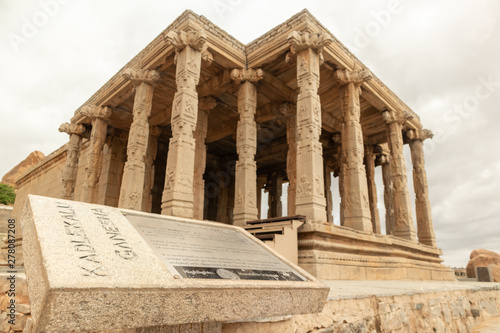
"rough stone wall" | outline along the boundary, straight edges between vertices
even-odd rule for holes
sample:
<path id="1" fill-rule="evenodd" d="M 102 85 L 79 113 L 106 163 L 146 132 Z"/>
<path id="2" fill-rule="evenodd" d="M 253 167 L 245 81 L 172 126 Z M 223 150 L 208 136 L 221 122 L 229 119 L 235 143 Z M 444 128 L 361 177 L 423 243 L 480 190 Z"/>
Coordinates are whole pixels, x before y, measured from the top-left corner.
<path id="1" fill-rule="evenodd" d="M 434 332 L 438 333 L 457 332 L 470 332 L 482 322 L 496 316 L 500 316 L 500 290 L 498 286 L 489 290 L 456 290 L 422 294 L 354 299 L 332 300 L 328 301 L 321 313 L 308 315 L 297 315 L 284 320 L 273 322 L 252 322 L 223 324 L 222 333 L 334 333 L 362 332 L 371 333 L 380 332 L 384 333 L 393 332 L 403 333 L 414 332 Z"/>
<path id="2" fill-rule="evenodd" d="M 22 210 L 28 194 L 34 194 L 52 197 L 60 197 L 61 193 L 61 178 L 62 170 L 65 164 L 66 151 L 64 147 L 63 147 L 41 161 L 23 177 L 17 182 L 18 187 L 16 193 L 16 199 L 13 210 L 12 217 L 16 219 L 20 218 Z"/>
<path id="3" fill-rule="evenodd" d="M 12 216 L 12 212 L 13 208 L 9 206 L 1 205 L 0 203 L 0 234 L 4 234 L 7 233 L 7 228 L 8 218 L 9 220 Z"/>

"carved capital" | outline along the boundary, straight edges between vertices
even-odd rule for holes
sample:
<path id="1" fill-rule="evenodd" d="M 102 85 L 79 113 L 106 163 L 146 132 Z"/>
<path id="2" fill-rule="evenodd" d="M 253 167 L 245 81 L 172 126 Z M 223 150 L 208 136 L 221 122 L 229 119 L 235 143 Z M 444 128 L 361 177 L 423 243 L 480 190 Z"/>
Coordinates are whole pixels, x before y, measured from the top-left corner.
<path id="1" fill-rule="evenodd" d="M 81 124 L 65 123 L 64 123 L 60 125 L 59 130 L 60 132 L 64 132 L 70 135 L 75 134 L 82 136 L 83 134 L 85 130 L 85 126 Z"/>
<path id="2" fill-rule="evenodd" d="M 191 28 L 184 31 L 180 31 L 172 30 L 174 31 L 169 31 L 164 35 L 164 39 L 167 45 L 172 45 L 177 51 L 181 51 L 183 49 L 187 46 L 189 46 L 194 49 L 201 52 L 206 50 L 206 45 L 207 38 L 204 30 L 200 29 L 196 30 Z"/>
<path id="3" fill-rule="evenodd" d="M 244 81 L 248 81 L 254 83 L 255 83 L 260 80 L 263 79 L 264 74 L 262 70 L 263 69 L 253 69 L 249 68 L 251 69 L 234 69 L 231 71 L 231 75 L 230 75 L 232 80 L 239 84 Z"/>
<path id="4" fill-rule="evenodd" d="M 414 140 L 424 141 L 424 140 L 433 138 L 433 134 L 431 130 L 425 129 L 417 130 L 411 129 L 406 132 L 406 135 L 410 141 L 416 141 Z"/>
<path id="5" fill-rule="evenodd" d="M 365 82 L 371 80 L 373 77 L 371 72 L 367 69 L 363 69 L 359 70 L 349 71 L 345 69 L 339 69 L 334 72 L 334 77 L 339 83 L 341 85 L 352 83 L 356 85 L 360 85 Z"/>
<path id="6" fill-rule="evenodd" d="M 217 104 L 216 100 L 212 97 L 204 97 L 199 100 L 198 107 L 201 110 L 208 112 L 214 108 Z"/>
<path id="7" fill-rule="evenodd" d="M 112 112 L 110 107 L 89 106 L 84 106 L 81 111 L 82 115 L 86 116 L 86 117 L 102 119 L 108 121 L 111 116 Z"/>
<path id="8" fill-rule="evenodd" d="M 402 111 L 400 116 L 395 111 L 391 110 L 387 110 L 382 113 L 382 117 L 384 121 L 388 124 L 394 123 L 398 123 L 402 125 L 407 121 L 413 118 L 413 115 L 407 111 Z"/>
<path id="9" fill-rule="evenodd" d="M 134 86 L 136 86 L 141 83 L 146 83 L 150 85 L 154 86 L 160 78 L 160 73 L 155 70 L 151 70 L 137 69 L 129 68 L 124 71 L 123 76 L 132 82 Z"/>
<path id="10" fill-rule="evenodd" d="M 303 50 L 310 48 L 317 52 L 321 54 L 324 47 L 332 43 L 332 37 L 325 33 L 315 33 L 294 31 L 289 34 L 287 39 L 291 47 L 291 52 L 294 54 Z"/>

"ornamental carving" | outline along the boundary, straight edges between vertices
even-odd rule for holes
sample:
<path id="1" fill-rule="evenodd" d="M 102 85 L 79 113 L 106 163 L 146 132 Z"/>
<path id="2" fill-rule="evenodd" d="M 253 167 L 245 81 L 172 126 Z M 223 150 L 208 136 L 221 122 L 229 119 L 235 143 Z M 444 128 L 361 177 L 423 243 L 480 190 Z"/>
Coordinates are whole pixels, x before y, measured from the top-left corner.
<path id="1" fill-rule="evenodd" d="M 206 44 L 207 38 L 204 30 L 202 29 L 196 30 L 191 28 L 185 31 L 175 31 L 177 30 L 170 31 L 164 34 L 164 39 L 167 45 L 171 45 L 178 51 L 183 50 L 187 45 L 194 49 L 201 52 L 206 48 Z"/>
<path id="2" fill-rule="evenodd" d="M 59 132 L 64 132 L 70 135 L 75 134 L 80 136 L 83 135 L 83 134 L 85 130 L 85 126 L 81 124 L 64 123 L 62 124 L 61 124 L 59 128 Z"/>
<path id="3" fill-rule="evenodd" d="M 427 139 L 432 139 L 434 135 L 431 130 L 425 129 L 419 130 L 411 129 L 406 132 L 406 135 L 410 141 L 419 140 L 419 141 L 423 141 Z"/>
<path id="4" fill-rule="evenodd" d="M 83 106 L 81 110 L 81 114 L 87 117 L 94 118 L 96 118 L 108 121 L 111 116 L 112 112 L 110 107 L 89 106 Z"/>
<path id="5" fill-rule="evenodd" d="M 131 81 L 135 87 L 141 83 L 146 83 L 150 85 L 155 85 L 160 78 L 160 74 L 158 71 L 154 70 L 127 68 L 122 74 L 126 79 Z"/>
<path id="6" fill-rule="evenodd" d="M 287 39 L 291 47 L 291 52 L 294 54 L 303 50 L 310 48 L 320 54 L 322 53 L 324 47 L 332 43 L 332 39 L 331 36 L 325 33 L 311 33 L 306 31 L 302 32 L 294 31 L 289 34 Z"/>
<path id="7" fill-rule="evenodd" d="M 365 82 L 371 80 L 373 77 L 372 73 L 367 69 L 363 69 L 350 71 L 346 69 L 339 69 L 334 72 L 333 76 L 337 81 L 341 85 L 352 83 L 356 85 L 360 85 Z"/>
<path id="8" fill-rule="evenodd" d="M 261 68 L 258 69 L 233 69 L 231 72 L 230 76 L 233 81 L 235 81 L 235 83 L 239 84 L 244 81 L 248 81 L 254 83 L 258 82 L 259 80 L 263 79 L 264 74 Z"/>

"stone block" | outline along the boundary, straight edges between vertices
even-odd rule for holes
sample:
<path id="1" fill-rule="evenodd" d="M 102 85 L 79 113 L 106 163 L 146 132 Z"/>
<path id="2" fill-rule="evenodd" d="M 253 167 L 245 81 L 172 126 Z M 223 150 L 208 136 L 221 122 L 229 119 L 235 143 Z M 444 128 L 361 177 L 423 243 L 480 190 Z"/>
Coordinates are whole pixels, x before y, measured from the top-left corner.
<path id="1" fill-rule="evenodd" d="M 29 195 L 21 221 L 24 237 L 25 265 L 32 316 L 38 331 L 60 332 L 129 329 L 194 323 L 219 322 L 264 317 L 321 312 L 329 289 L 301 268 L 291 263 L 240 228 L 226 225 L 118 209 L 110 207 Z M 261 267 L 259 271 L 248 267 Z"/>
<path id="2" fill-rule="evenodd" d="M 494 282 L 494 280 L 492 270 L 490 267 L 475 267 L 475 273 L 478 281 L 481 282 Z"/>

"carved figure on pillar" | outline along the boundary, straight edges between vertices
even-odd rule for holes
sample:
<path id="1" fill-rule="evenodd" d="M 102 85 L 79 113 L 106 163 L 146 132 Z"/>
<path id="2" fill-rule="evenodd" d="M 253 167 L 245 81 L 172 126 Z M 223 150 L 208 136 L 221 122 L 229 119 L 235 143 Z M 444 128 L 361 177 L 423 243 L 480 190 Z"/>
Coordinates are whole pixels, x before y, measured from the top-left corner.
<path id="1" fill-rule="evenodd" d="M 87 117 L 91 118 L 92 128 L 90 138 L 90 151 L 88 161 L 85 170 L 85 175 L 86 175 L 83 186 L 83 196 L 82 201 L 89 203 L 97 203 L 98 193 L 97 185 L 98 185 L 102 167 L 103 159 L 103 146 L 104 146 L 107 133 L 107 125 L 112 112 L 110 107 L 86 106 L 82 109 L 81 114 Z"/>
<path id="2" fill-rule="evenodd" d="M 235 169 L 235 197 L 234 216 L 233 225 L 243 226 L 247 221 L 258 219 L 257 197 L 257 169 L 255 160 L 255 156 L 257 148 L 257 129 L 255 120 L 255 116 L 257 104 L 257 88 L 255 84 L 264 77 L 261 69 L 234 69 L 231 73 L 231 78 L 235 83 L 239 84 L 238 99 L 238 112 L 240 116 L 237 127 L 236 143 L 238 156 L 238 160 Z"/>
<path id="3" fill-rule="evenodd" d="M 156 70 L 126 69 L 123 75 L 134 84 L 135 92 L 133 111 L 133 121 L 130 128 L 127 149 L 127 160 L 125 164 L 118 206 L 122 208 L 138 210 L 145 210 L 144 203 L 144 197 L 148 195 L 146 188 L 146 160 L 149 137 L 149 119 L 151 112 L 154 86 L 160 78 L 160 74 Z"/>
<path id="4" fill-rule="evenodd" d="M 210 112 L 216 105 L 216 100 L 210 96 L 199 100 L 198 111 L 198 118 L 195 133 L 195 154 L 194 177 L 193 187 L 194 199 L 194 212 L 193 217 L 196 219 L 203 220 L 203 216 L 205 197 L 205 183 L 203 177 L 206 166 L 206 146 L 205 142 L 208 126 L 208 116 Z"/>
<path id="5" fill-rule="evenodd" d="M 410 141 L 410 146 L 413 169 L 413 180 L 415 193 L 416 197 L 415 202 L 417 225 L 417 233 L 419 242 L 433 247 L 437 247 L 433 226 L 426 173 L 425 166 L 423 143 L 424 140 L 433 137 L 432 131 L 423 129 L 424 130 L 409 130 L 406 134 Z"/>
<path id="6" fill-rule="evenodd" d="M 321 132 L 321 105 L 318 93 L 320 78 L 320 65 L 322 61 L 322 49 L 333 41 L 326 33 L 313 33 L 309 31 L 300 32 L 294 31 L 288 35 L 288 41 L 291 46 L 291 52 L 297 56 L 297 79 L 299 90 L 299 94 L 297 98 L 297 137 L 296 172 L 297 186 L 295 208 L 295 214 L 305 215 L 309 223 L 327 223 L 325 194 L 324 189 L 324 178 L 322 146 L 319 140 Z"/>
<path id="7" fill-rule="evenodd" d="M 206 52 L 206 36 L 204 30 L 191 27 L 183 31 L 169 31 L 165 36 L 166 43 L 173 46 L 176 51 L 176 77 L 177 91 L 174 96 L 171 119 L 172 137 L 170 141 L 166 169 L 165 186 L 162 199 L 162 214 L 190 218 L 194 217 L 194 203 L 193 184 L 195 157 L 195 142 L 194 133 L 196 128 L 198 113 L 198 96 L 196 88 L 199 82 L 202 56 L 202 52 Z"/>
<path id="8" fill-rule="evenodd" d="M 365 167 L 363 163 L 364 153 L 363 135 L 360 120 L 360 104 L 361 84 L 372 78 L 371 72 L 365 69 L 350 71 L 343 69 L 335 70 L 334 76 L 340 85 L 341 112 L 342 114 L 342 154 L 341 161 L 342 183 L 343 189 L 342 194 L 344 226 L 350 227 L 357 230 L 368 231 L 373 231 L 372 221 L 369 205 L 369 198 L 366 171 Z"/>
<path id="9" fill-rule="evenodd" d="M 85 130 L 85 125 L 65 123 L 59 127 L 59 131 L 70 135 L 67 151 L 66 163 L 61 175 L 62 182 L 61 199 L 74 200 L 74 192 L 78 170 L 78 166 L 81 149 L 82 136 Z"/>
<path id="10" fill-rule="evenodd" d="M 388 143 L 391 154 L 390 162 L 391 168 L 391 173 L 393 189 L 393 201 L 395 213 L 394 235 L 398 237 L 407 239 L 416 242 L 416 236 L 412 216 L 410 197 L 408 188 L 406 168 L 403 153 L 403 147 L 402 126 L 407 120 L 413 118 L 408 112 L 402 112 L 402 115 L 397 115 L 395 111 L 388 110 L 383 112 L 382 117 L 387 124 L 388 138 Z"/>

